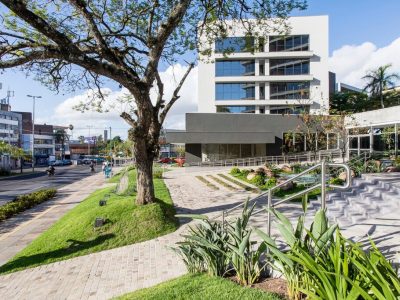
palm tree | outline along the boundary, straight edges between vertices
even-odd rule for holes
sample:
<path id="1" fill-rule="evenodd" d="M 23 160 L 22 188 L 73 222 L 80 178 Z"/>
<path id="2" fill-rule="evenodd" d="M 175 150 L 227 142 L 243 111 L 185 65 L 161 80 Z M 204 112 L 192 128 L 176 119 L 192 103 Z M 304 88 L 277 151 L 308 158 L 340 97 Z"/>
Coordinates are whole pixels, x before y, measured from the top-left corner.
<path id="1" fill-rule="evenodd" d="M 392 64 L 387 64 L 376 69 L 368 72 L 362 79 L 368 80 L 364 90 L 370 92 L 372 96 L 376 96 L 380 98 L 381 103 L 381 107 L 384 108 L 384 103 L 383 99 L 384 99 L 383 93 L 386 89 L 395 85 L 396 80 L 400 79 L 400 75 L 396 73 L 388 73 L 388 69 L 392 67 Z"/>
<path id="2" fill-rule="evenodd" d="M 54 134 L 55 138 L 55 142 L 58 144 L 61 144 L 61 159 L 64 160 L 65 156 L 65 142 L 70 139 L 68 135 L 64 129 L 57 129 Z"/>

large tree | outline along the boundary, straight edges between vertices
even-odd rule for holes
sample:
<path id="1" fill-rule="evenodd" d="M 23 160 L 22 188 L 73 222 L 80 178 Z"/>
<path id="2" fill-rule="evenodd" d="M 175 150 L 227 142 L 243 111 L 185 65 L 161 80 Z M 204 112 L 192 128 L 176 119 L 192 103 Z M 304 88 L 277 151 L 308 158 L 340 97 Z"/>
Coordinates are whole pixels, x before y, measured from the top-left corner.
<path id="1" fill-rule="evenodd" d="M 400 75 L 396 73 L 389 73 L 389 69 L 393 66 L 390 64 L 378 67 L 376 70 L 369 71 L 363 78 L 367 81 L 366 85 L 364 89 L 370 92 L 372 97 L 379 97 L 381 104 L 381 108 L 384 108 L 384 91 L 391 87 L 395 85 L 396 81 L 400 79 Z"/>
<path id="2" fill-rule="evenodd" d="M 142 204 L 153 202 L 155 198 L 152 177 L 152 166 L 159 149 L 158 142 L 162 125 L 170 109 L 179 98 L 180 89 L 194 65 L 194 60 L 188 64 L 187 70 L 169 99 L 164 96 L 164 86 L 159 71 L 164 65 L 187 59 L 198 50 L 204 55 L 211 54 L 214 40 L 228 35 L 233 19 L 242 24 L 245 36 L 263 37 L 272 31 L 276 34 L 277 30 L 283 33 L 289 30 L 285 20 L 292 9 L 305 9 L 306 0 L 105 0 L 0 0 L 5 7 L 1 9 L 2 22 L 0 36 L 0 68 L 22 67 L 29 72 L 33 72 L 40 81 L 53 88 L 73 89 L 89 87 L 101 94 L 102 80 L 111 80 L 126 88 L 132 96 L 136 109 L 132 112 L 122 112 L 121 117 L 131 126 L 129 137 L 134 143 L 134 153 L 137 165 L 137 203 Z M 158 97 L 152 101 L 149 93 L 153 87 L 157 89 Z M 93 100 L 91 106 L 101 106 L 101 101 Z M 273 21 L 270 17 L 280 17 Z M 198 36 L 203 36 L 200 44 Z"/>

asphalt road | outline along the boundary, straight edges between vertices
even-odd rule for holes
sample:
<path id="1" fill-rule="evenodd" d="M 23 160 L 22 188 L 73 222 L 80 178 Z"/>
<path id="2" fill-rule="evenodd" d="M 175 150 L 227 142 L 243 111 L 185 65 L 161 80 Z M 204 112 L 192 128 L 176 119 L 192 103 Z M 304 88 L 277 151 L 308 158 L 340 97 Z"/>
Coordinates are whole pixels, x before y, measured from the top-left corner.
<path id="1" fill-rule="evenodd" d="M 12 200 L 19 195 L 29 193 L 42 188 L 58 188 L 82 179 L 88 176 L 91 176 L 90 167 L 86 165 L 80 166 L 71 166 L 55 167 L 55 176 L 50 177 L 44 172 L 23 175 L 0 180 L 0 206 Z M 101 171 L 101 166 L 96 167 L 96 173 Z"/>

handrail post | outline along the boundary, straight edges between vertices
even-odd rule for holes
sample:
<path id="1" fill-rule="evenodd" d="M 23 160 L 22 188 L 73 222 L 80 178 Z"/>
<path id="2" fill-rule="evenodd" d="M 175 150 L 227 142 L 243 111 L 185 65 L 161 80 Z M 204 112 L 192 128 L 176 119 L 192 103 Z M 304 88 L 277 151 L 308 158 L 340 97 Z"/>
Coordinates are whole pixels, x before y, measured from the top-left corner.
<path id="1" fill-rule="evenodd" d="M 321 207 L 324 211 L 326 207 L 326 163 L 324 158 L 321 163 Z"/>
<path id="2" fill-rule="evenodd" d="M 271 210 L 270 212 L 272 205 L 272 193 L 271 189 L 269 189 L 268 194 L 268 202 L 267 221 L 267 234 L 270 238 L 271 234 Z"/>

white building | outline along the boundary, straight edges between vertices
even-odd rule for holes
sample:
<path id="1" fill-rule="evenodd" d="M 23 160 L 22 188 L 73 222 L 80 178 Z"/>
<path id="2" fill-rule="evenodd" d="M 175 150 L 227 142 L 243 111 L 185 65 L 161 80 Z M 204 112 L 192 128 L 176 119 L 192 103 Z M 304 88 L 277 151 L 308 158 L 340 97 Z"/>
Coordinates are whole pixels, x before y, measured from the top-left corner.
<path id="1" fill-rule="evenodd" d="M 329 72 L 328 67 L 329 47 L 328 16 L 313 16 L 311 17 L 293 17 L 288 19 L 287 23 L 290 27 L 290 32 L 285 36 L 274 31 L 261 39 L 244 37 L 245 33 L 241 27 L 232 23 L 232 28 L 228 34 L 228 38 L 215 42 L 215 51 L 211 58 L 211 63 L 200 60 L 198 68 L 199 113 L 205 113 L 226 112 L 268 114 L 295 113 L 305 108 L 313 112 L 327 111 L 329 103 Z M 257 51 L 253 54 L 246 49 L 249 44 L 257 46 Z M 234 52 L 229 54 L 223 53 L 227 49 Z"/>

